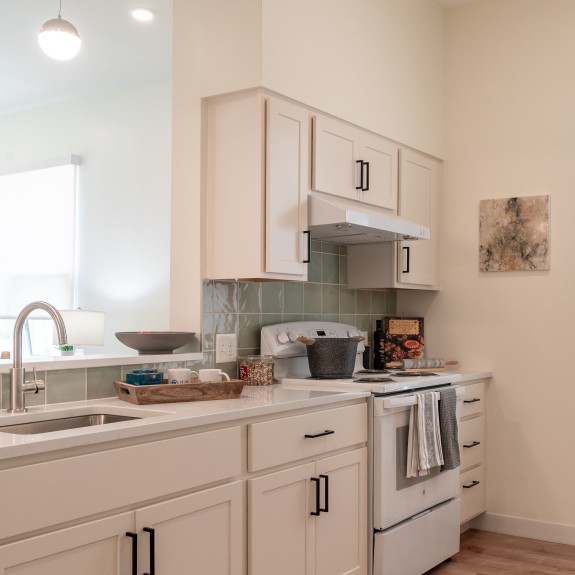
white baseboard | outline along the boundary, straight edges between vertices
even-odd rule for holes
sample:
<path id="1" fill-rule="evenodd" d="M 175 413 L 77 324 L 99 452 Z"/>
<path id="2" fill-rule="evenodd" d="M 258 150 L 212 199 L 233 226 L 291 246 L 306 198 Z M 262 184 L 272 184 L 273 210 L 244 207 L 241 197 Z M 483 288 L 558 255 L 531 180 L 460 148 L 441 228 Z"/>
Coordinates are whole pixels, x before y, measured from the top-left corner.
<path id="1" fill-rule="evenodd" d="M 516 536 L 536 539 L 546 541 L 575 545 L 575 525 L 559 524 L 496 514 L 492 513 L 485 513 L 471 520 L 470 526 L 477 529 Z"/>

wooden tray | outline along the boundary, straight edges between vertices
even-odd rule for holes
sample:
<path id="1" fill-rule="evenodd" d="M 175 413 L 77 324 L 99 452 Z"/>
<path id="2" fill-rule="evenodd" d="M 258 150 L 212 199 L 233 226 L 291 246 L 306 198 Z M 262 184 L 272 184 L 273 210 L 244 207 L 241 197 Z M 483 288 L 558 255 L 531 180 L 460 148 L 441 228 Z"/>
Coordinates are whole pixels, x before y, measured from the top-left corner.
<path id="1" fill-rule="evenodd" d="M 166 384 L 150 385 L 134 385 L 121 381 L 113 381 L 119 399 L 135 404 L 142 405 L 164 403 L 233 399 L 239 397 L 245 384 L 243 380 L 233 380 L 214 383 Z"/>

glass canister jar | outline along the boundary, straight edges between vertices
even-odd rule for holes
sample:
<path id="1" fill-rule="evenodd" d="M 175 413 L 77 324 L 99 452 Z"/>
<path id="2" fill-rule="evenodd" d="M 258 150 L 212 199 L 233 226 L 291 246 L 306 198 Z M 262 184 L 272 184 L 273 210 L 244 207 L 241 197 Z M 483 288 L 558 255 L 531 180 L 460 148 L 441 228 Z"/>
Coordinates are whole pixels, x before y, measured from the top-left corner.
<path id="1" fill-rule="evenodd" d="M 247 385 L 270 385 L 274 383 L 274 357 L 270 355 L 248 355 L 238 357 L 239 378 L 247 383 Z"/>

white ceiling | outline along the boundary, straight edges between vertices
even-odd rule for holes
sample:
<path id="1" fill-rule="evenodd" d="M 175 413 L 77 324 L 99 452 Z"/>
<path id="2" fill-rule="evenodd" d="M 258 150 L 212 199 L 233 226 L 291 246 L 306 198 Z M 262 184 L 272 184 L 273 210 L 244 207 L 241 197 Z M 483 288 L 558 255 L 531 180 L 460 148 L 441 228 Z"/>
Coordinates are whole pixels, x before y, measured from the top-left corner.
<path id="1" fill-rule="evenodd" d="M 82 50 L 74 60 L 63 62 L 51 60 L 40 51 L 36 34 L 44 22 L 58 16 L 59 0 L 0 0 L 0 115 L 89 92 L 95 89 L 104 89 L 109 85 L 120 85 L 147 79 L 171 75 L 172 0 L 147 0 L 143 3 L 136 0 L 63 0 L 61 16 L 76 27 L 82 39 Z M 144 6 L 154 9 L 157 16 L 152 23 L 138 23 L 130 17 L 130 8 Z"/>

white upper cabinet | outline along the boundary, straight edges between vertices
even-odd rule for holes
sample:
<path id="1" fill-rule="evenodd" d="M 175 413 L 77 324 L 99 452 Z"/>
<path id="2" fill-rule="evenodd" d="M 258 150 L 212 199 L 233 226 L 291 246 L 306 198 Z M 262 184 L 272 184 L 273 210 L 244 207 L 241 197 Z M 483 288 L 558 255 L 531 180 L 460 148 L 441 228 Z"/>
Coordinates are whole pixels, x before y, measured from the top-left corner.
<path id="1" fill-rule="evenodd" d="M 437 161 L 422 154 L 408 150 L 402 149 L 400 153 L 400 196 L 399 214 L 406 219 L 411 220 L 429 227 L 431 231 L 431 240 L 399 242 L 398 249 L 397 283 L 399 287 L 416 286 L 424 286 L 430 289 L 437 289 L 439 281 L 438 258 L 438 194 L 440 170 L 440 165 Z"/>
<path id="2" fill-rule="evenodd" d="M 208 99 L 206 105 L 207 118 L 206 143 L 205 199 L 204 254 L 203 277 L 214 279 L 248 278 L 306 280 L 310 246 L 307 230 L 307 196 L 310 178 L 309 166 L 310 115 L 307 109 L 255 90 L 247 92 Z"/>
<path id="3" fill-rule="evenodd" d="M 318 115 L 314 119 L 313 172 L 312 189 L 366 203 L 391 210 L 395 213 L 397 205 L 398 161 L 398 145 L 386 139 L 341 121 Z"/>
<path id="4" fill-rule="evenodd" d="M 413 150 L 401 149 L 399 157 L 399 198 L 398 213 L 401 217 L 429 227 L 432 237 L 428 240 L 420 240 L 348 246 L 348 287 L 353 288 L 397 288 L 431 290 L 439 290 L 439 251 L 438 226 L 439 192 L 441 173 L 441 162 Z"/>

